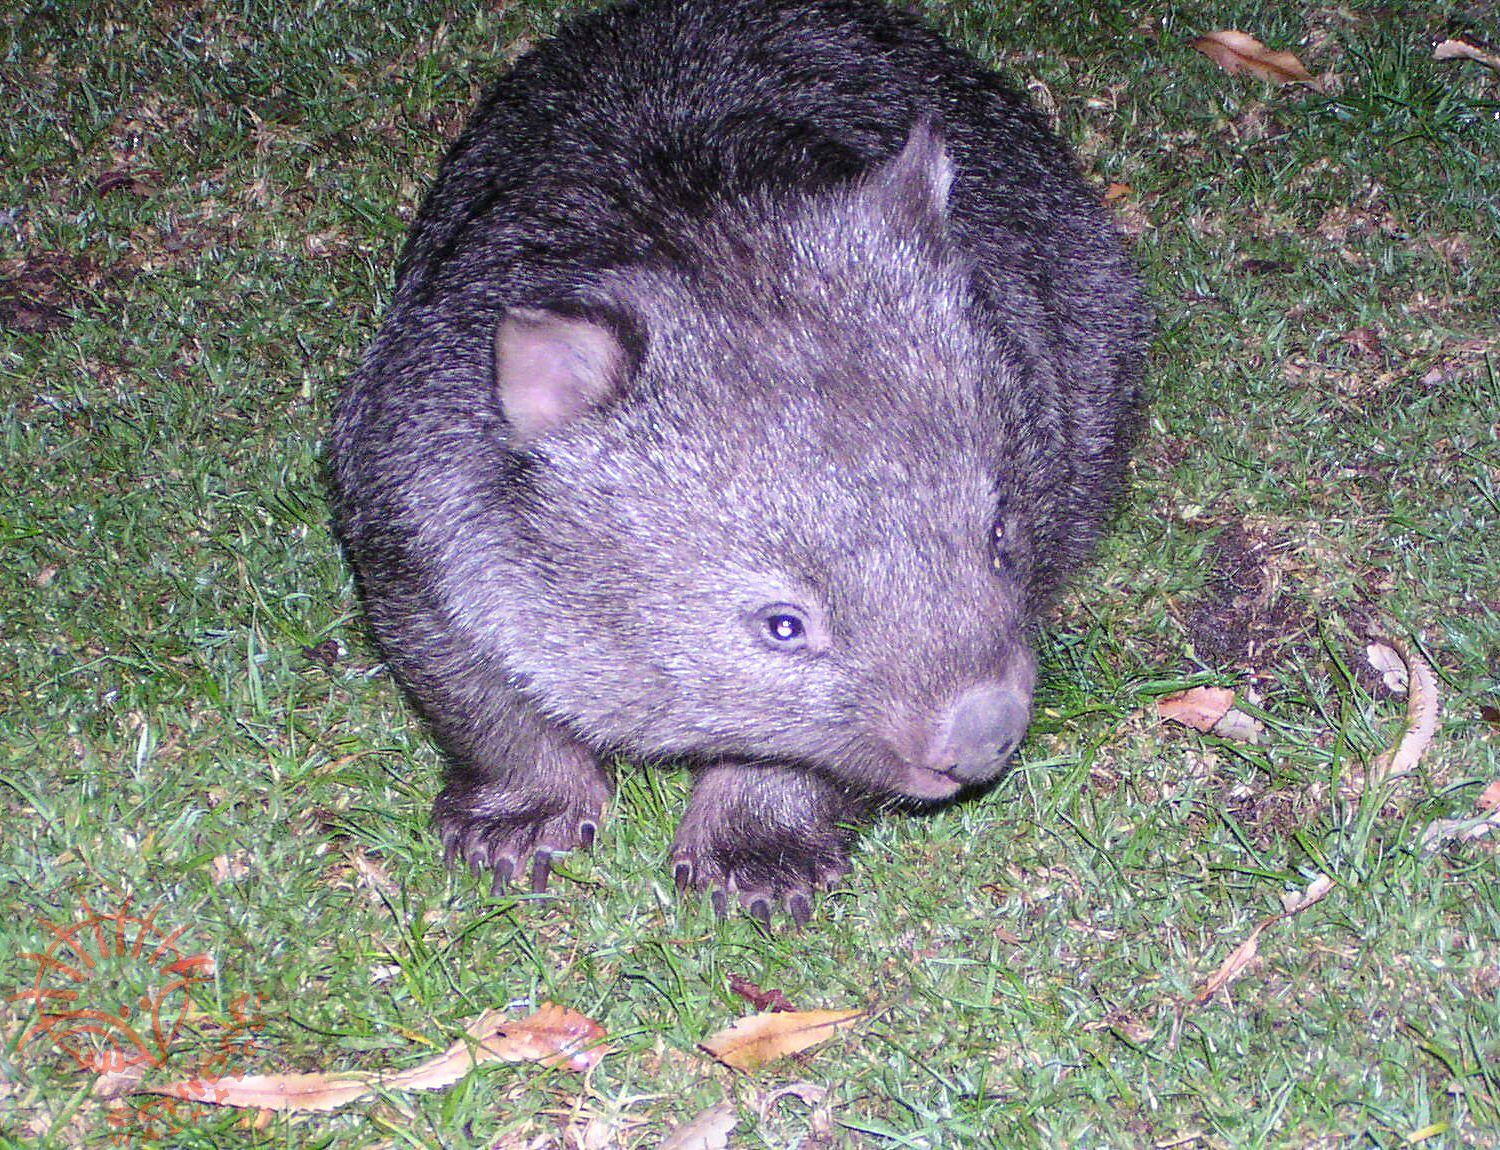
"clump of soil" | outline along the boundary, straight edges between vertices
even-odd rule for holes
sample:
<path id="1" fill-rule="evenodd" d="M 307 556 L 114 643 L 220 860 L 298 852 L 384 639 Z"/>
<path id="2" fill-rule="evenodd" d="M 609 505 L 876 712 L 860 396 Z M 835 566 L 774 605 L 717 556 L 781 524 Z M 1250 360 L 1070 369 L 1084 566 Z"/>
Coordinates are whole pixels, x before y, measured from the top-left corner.
<path id="1" fill-rule="evenodd" d="M 1281 572 L 1274 559 L 1282 546 L 1273 540 L 1250 534 L 1241 523 L 1227 524 L 1206 551 L 1211 567 L 1202 598 L 1185 612 L 1182 622 L 1199 661 L 1219 669 L 1241 668 L 1254 669 L 1266 662 L 1267 652 L 1304 637 L 1313 626 L 1301 604 L 1282 590 Z"/>

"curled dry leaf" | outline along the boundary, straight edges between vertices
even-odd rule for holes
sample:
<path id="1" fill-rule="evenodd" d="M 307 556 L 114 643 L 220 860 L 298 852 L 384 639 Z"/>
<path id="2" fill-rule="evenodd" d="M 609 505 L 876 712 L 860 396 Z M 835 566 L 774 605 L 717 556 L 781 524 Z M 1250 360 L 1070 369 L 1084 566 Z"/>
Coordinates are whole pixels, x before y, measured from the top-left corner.
<path id="1" fill-rule="evenodd" d="M 789 1012 L 795 1009 L 793 1005 L 779 989 L 764 990 L 744 977 L 731 973 L 728 977 L 729 989 L 759 1011 Z"/>
<path id="2" fill-rule="evenodd" d="M 864 1009 L 835 1011 L 768 1012 L 749 1016 L 704 1040 L 700 1045 L 718 1060 L 735 1069 L 749 1070 L 771 1061 L 802 1051 L 826 1040 L 839 1030 L 848 1028 L 868 1013 Z"/>
<path id="3" fill-rule="evenodd" d="M 1382 642 L 1372 642 L 1366 648 L 1366 657 L 1371 666 L 1380 674 L 1385 688 L 1397 694 L 1403 694 L 1407 692 L 1409 678 L 1406 662 L 1394 648 Z"/>
<path id="4" fill-rule="evenodd" d="M 1271 50 L 1255 38 L 1236 30 L 1219 30 L 1193 40 L 1192 47 L 1213 61 L 1227 72 L 1252 74 L 1273 84 L 1304 83 L 1316 88 L 1319 84 L 1295 55 L 1289 52 Z"/>
<path id="5" fill-rule="evenodd" d="M 1281 899 L 1283 910 L 1281 917 L 1287 917 L 1301 912 L 1326 896 L 1333 887 L 1333 880 L 1326 875 L 1320 875 L 1302 891 L 1287 892 L 1282 895 Z"/>
<path id="6" fill-rule="evenodd" d="M 1405 665 L 1407 684 L 1407 728 L 1395 747 L 1379 756 L 1371 763 L 1368 774 L 1368 783 L 1377 784 L 1402 777 L 1412 771 L 1435 736 L 1441 711 L 1436 675 L 1432 667 L 1412 646 L 1398 640 L 1391 645 Z M 1357 796 L 1363 787 L 1357 777 L 1345 778 L 1343 790 L 1346 796 Z"/>
<path id="7" fill-rule="evenodd" d="M 548 1002 L 529 1017 L 508 1021 L 500 1011 L 487 1010 L 466 1027 L 466 1038 L 421 1064 L 393 1073 L 314 1073 L 193 1078 L 145 1089 L 149 1092 L 204 1103 L 282 1111 L 329 1111 L 379 1090 L 440 1090 L 459 1080 L 477 1065 L 492 1062 L 530 1062 L 582 1072 L 592 1069 L 607 1051 L 600 1041 L 605 1033 L 598 1024 L 572 1010 Z"/>
<path id="8" fill-rule="evenodd" d="M 727 1150 L 729 1135 L 739 1123 L 735 1105 L 731 1102 L 723 1102 L 703 1111 L 686 1123 L 672 1131 L 661 1143 L 660 1150 Z"/>
<path id="9" fill-rule="evenodd" d="M 1459 59 L 1467 59 L 1479 63 L 1496 70 L 1500 70 L 1500 54 L 1486 51 L 1459 39 L 1445 39 L 1434 48 L 1434 58 L 1438 60 Z"/>

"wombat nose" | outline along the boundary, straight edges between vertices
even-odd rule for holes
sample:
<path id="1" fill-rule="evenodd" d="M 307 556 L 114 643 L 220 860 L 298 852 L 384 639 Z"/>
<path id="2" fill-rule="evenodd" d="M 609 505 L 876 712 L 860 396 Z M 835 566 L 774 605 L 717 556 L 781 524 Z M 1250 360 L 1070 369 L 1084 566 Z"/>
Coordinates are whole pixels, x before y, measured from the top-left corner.
<path id="1" fill-rule="evenodd" d="M 1006 685 L 986 684 L 970 688 L 955 701 L 949 712 L 942 754 L 946 773 L 956 780 L 966 784 L 988 781 L 1000 774 L 1010 756 L 1021 741 L 1029 723 L 1031 694 Z"/>

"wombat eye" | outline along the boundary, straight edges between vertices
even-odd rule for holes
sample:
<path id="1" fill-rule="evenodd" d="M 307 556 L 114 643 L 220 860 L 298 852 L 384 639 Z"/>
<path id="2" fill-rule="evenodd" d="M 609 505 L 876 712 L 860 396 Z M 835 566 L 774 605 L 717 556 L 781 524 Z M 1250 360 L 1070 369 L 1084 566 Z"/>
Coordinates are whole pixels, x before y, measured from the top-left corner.
<path id="1" fill-rule="evenodd" d="M 755 613 L 761 635 L 769 645 L 779 650 L 797 650 L 806 645 L 808 625 L 803 613 L 797 608 L 784 604 L 772 604 Z"/>
<path id="2" fill-rule="evenodd" d="M 803 623 L 797 616 L 789 614 L 778 614 L 769 617 L 766 621 L 767 632 L 772 639 L 781 642 L 789 642 L 802 638 L 805 634 L 805 627 Z"/>
<path id="3" fill-rule="evenodd" d="M 992 522 L 988 544 L 988 551 L 992 568 L 997 571 L 1007 570 L 1010 562 L 1008 552 L 1012 542 L 1012 533 L 1008 514 L 1003 508 L 995 517 Z"/>

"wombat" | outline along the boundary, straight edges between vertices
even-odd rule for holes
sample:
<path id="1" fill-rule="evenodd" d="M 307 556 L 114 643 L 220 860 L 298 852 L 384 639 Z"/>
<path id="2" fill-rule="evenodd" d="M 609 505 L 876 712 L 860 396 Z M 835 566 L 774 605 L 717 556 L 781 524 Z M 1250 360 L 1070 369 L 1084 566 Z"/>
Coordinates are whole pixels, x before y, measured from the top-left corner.
<path id="1" fill-rule="evenodd" d="M 544 890 L 553 854 L 591 845 L 612 788 L 600 755 L 696 763 L 698 779 L 671 853 L 675 881 L 768 921 L 777 906 L 803 925 L 817 892 L 845 873 L 852 826 L 894 800 L 930 804 L 998 778 L 1028 726 L 1035 671 L 1028 633 L 1049 598 L 1089 549 L 1118 494 L 1136 415 L 1146 320 L 1139 284 L 1106 217 L 1043 119 L 1002 82 L 912 18 L 869 0 L 641 0 L 575 19 L 490 88 L 447 156 L 409 234 L 388 315 L 339 406 L 330 451 L 340 529 L 378 643 L 449 757 L 434 817 L 447 857 Z"/>

